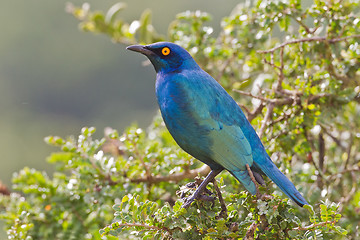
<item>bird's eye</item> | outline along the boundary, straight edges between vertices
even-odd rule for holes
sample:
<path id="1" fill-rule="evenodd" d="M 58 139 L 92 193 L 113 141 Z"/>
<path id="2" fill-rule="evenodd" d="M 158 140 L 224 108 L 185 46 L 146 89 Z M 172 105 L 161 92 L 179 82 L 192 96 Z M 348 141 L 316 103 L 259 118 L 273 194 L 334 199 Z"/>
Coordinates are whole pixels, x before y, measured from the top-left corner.
<path id="1" fill-rule="evenodd" d="M 162 52 L 163 55 L 166 56 L 170 54 L 170 49 L 168 47 L 164 47 L 161 52 Z"/>

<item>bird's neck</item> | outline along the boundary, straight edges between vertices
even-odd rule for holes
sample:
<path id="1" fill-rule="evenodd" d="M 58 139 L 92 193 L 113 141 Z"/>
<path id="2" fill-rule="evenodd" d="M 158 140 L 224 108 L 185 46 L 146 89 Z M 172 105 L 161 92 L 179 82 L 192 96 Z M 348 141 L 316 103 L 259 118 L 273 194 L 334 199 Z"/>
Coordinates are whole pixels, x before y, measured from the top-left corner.
<path id="1" fill-rule="evenodd" d="M 188 71 L 200 69 L 199 65 L 196 63 L 194 59 L 190 58 L 183 60 L 183 61 L 180 66 L 175 67 L 167 66 L 162 68 L 157 71 L 157 74 L 163 74 L 161 75 L 168 74 L 180 73 L 184 71 Z"/>

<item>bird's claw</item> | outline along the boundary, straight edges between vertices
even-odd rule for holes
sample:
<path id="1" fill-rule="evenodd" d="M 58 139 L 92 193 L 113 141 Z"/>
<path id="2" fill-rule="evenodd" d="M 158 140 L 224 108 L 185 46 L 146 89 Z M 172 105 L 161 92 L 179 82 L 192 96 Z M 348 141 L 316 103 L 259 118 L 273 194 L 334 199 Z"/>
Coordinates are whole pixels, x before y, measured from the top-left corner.
<path id="1" fill-rule="evenodd" d="M 186 198 L 182 206 L 182 208 L 188 208 L 192 203 L 195 199 L 192 197 L 188 198 Z"/>
<path id="2" fill-rule="evenodd" d="M 198 200 L 212 202 L 214 202 L 216 198 L 211 196 L 201 194 L 201 195 L 196 196 L 192 195 L 184 200 L 184 202 L 182 206 L 182 208 L 187 208 L 193 203 L 195 199 Z"/>

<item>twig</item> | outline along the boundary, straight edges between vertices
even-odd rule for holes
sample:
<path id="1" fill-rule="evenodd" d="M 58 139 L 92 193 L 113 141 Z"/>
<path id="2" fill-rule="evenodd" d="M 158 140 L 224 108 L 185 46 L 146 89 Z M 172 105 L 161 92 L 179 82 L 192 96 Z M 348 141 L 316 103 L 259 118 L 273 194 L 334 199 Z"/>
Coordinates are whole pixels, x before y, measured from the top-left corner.
<path id="1" fill-rule="evenodd" d="M 225 220 L 227 217 L 227 208 L 225 202 L 223 198 L 220 190 L 215 179 L 212 181 L 216 192 L 218 196 L 222 211 L 221 209 L 221 211 L 219 215 L 219 216 L 224 218 Z"/>
<path id="2" fill-rule="evenodd" d="M 345 147 L 340 140 L 340 139 L 337 138 L 332 134 L 330 132 L 323 124 L 319 123 L 319 124 L 321 127 L 321 128 L 324 132 L 326 134 L 344 151 L 346 151 L 346 148 Z"/>
<path id="3" fill-rule="evenodd" d="M 246 167 L 250 177 L 252 181 L 255 185 L 256 191 L 256 197 L 259 199 L 261 199 L 261 195 L 258 188 L 258 183 L 257 183 L 255 178 L 249 165 L 247 164 L 246 163 Z"/>
<path id="4" fill-rule="evenodd" d="M 262 110 L 265 106 L 266 105 L 262 103 L 260 104 L 259 105 L 259 106 L 251 112 L 248 113 L 248 117 L 247 117 L 249 122 L 251 122 L 256 116 L 262 112 Z"/>
<path id="5" fill-rule="evenodd" d="M 353 195 L 356 193 L 357 187 L 357 180 L 355 175 L 354 172 L 350 172 L 352 179 L 352 187 L 350 192 L 343 195 L 343 196 L 340 200 L 341 204 L 342 203 L 339 208 L 339 212 L 342 212 L 343 206 L 347 203 L 348 203 L 351 198 L 352 200 Z"/>
<path id="6" fill-rule="evenodd" d="M 301 21 L 296 18 L 297 17 L 292 17 L 297 23 L 303 27 L 308 34 L 312 34 L 320 27 L 316 27 L 310 30 L 310 28 L 305 24 Z"/>
<path id="7" fill-rule="evenodd" d="M 148 165 L 148 164 L 145 163 L 144 158 L 140 153 L 137 147 L 137 144 L 132 140 L 131 139 L 132 144 L 136 147 L 134 147 L 134 152 L 137 157 L 141 162 L 145 169 L 146 175 L 148 180 L 151 180 L 152 176 L 151 170 L 150 169 Z M 147 182 L 151 183 L 150 181 Z"/>
<path id="8" fill-rule="evenodd" d="M 298 230 L 303 231 L 307 230 L 320 226 L 324 226 L 330 224 L 334 224 L 336 223 L 335 219 L 334 221 L 328 221 L 319 223 L 315 223 L 308 226 L 302 227 L 297 227 L 292 230 Z"/>
<path id="9" fill-rule="evenodd" d="M 350 142 L 346 151 L 347 155 L 347 158 L 344 164 L 344 165 L 343 169 L 347 169 L 348 167 L 348 165 L 350 161 L 351 156 L 351 152 L 353 144 L 353 136 L 350 132 Z"/>
<path id="10" fill-rule="evenodd" d="M 171 234 L 171 230 L 165 227 L 161 227 L 160 229 L 160 227 L 152 226 L 144 224 L 134 223 L 124 223 L 116 222 L 118 223 L 117 227 L 141 227 L 145 228 L 149 230 L 156 231 L 165 231 Z"/>
<path id="11" fill-rule="evenodd" d="M 273 59 L 273 52 L 271 55 L 271 61 L 270 62 L 265 59 L 263 59 L 264 62 L 269 65 L 279 70 L 280 68 L 280 67 L 274 64 Z"/>
<path id="12" fill-rule="evenodd" d="M 275 92 L 281 93 L 285 93 L 287 95 L 291 95 L 291 97 L 279 98 L 270 99 L 260 96 L 254 95 L 251 93 L 235 89 L 232 90 L 243 95 L 258 99 L 261 101 L 261 104 L 254 110 L 252 112 L 243 105 L 239 104 L 240 107 L 246 111 L 248 118 L 249 121 L 253 120 L 257 115 L 261 113 L 263 108 L 265 107 L 265 103 L 270 103 L 267 105 L 273 104 L 273 109 L 275 106 L 294 105 L 296 104 L 301 105 L 301 100 L 300 98 L 303 94 L 304 93 L 291 91 L 292 92 L 285 92 L 284 89 L 280 89 L 280 90 Z M 316 103 L 320 98 L 327 97 L 331 97 L 332 95 L 328 93 L 318 93 L 320 94 L 310 96 L 307 100 L 307 103 Z M 290 117 L 291 116 L 285 116 L 281 117 L 276 120 L 271 122 L 270 125 L 274 124 Z M 281 82 L 279 78 L 279 83 Z"/>
<path id="13" fill-rule="evenodd" d="M 329 178 L 327 178 L 329 181 L 342 175 L 349 172 L 360 172 L 360 168 L 356 167 L 358 168 L 345 169 L 339 172 L 337 172 L 327 177 Z"/>
<path id="14" fill-rule="evenodd" d="M 243 90 L 234 89 L 232 90 L 243 95 L 252 97 L 253 98 L 258 99 L 264 102 L 268 102 L 272 100 L 269 99 L 266 99 L 266 98 L 259 96 L 251 94 L 253 93 L 242 91 Z"/>
<path id="15" fill-rule="evenodd" d="M 296 116 L 301 110 L 301 108 L 298 108 L 295 112 L 291 112 L 290 114 L 283 113 L 285 114 L 276 119 L 272 121 L 269 125 L 270 126 L 272 126 L 278 123 L 286 120 L 292 117 L 292 116 Z"/>
<path id="16" fill-rule="evenodd" d="M 258 224 L 254 221 L 250 226 L 246 233 L 244 240 L 254 240 L 254 234 Z"/>
<path id="17" fill-rule="evenodd" d="M 322 131 L 321 133 L 320 131 L 319 136 L 318 145 L 319 151 L 318 149 L 319 155 L 319 170 L 320 168 L 323 173 L 325 172 L 324 162 L 325 160 L 325 142 Z M 321 189 L 323 188 L 323 179 L 321 178 L 317 178 L 317 184 L 320 190 Z"/>
<path id="18" fill-rule="evenodd" d="M 297 43 L 305 42 L 320 41 L 325 41 L 331 43 L 342 41 L 353 38 L 360 38 L 360 34 L 356 35 L 353 35 L 340 38 L 327 39 L 326 37 L 316 37 L 297 39 L 285 42 L 275 47 L 268 50 L 262 50 L 256 51 L 259 53 L 272 53 L 278 49 L 281 48 L 285 47 L 285 46 Z"/>
<path id="19" fill-rule="evenodd" d="M 268 108 L 264 119 L 258 135 L 259 135 L 260 139 L 264 133 L 268 122 L 272 119 L 273 111 L 275 104 L 272 102 L 268 104 Z"/>
<path id="20" fill-rule="evenodd" d="M 311 149 L 311 155 L 312 153 L 317 151 L 314 144 L 313 140 L 309 138 L 307 129 L 305 127 L 304 130 L 304 136 L 306 140 L 310 145 Z M 328 183 L 327 179 L 323 173 L 322 171 L 313 159 L 312 158 L 312 162 L 314 166 L 318 173 L 318 176 L 322 178 L 322 180 L 326 181 Z"/>
<path id="21" fill-rule="evenodd" d="M 284 78 L 283 68 L 284 70 L 283 52 L 284 54 L 283 48 L 281 48 L 280 51 L 280 67 L 277 69 L 279 69 L 278 80 L 275 91 L 281 91 L 282 87 L 282 83 Z"/>

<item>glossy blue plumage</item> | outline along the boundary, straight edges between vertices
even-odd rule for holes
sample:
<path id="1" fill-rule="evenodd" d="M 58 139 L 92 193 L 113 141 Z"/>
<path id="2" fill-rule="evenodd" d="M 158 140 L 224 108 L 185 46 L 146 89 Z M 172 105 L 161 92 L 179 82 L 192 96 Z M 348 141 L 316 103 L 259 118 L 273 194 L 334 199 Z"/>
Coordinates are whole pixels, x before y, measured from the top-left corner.
<path id="1" fill-rule="evenodd" d="M 140 52 L 148 57 L 154 66 L 157 73 L 156 84 L 156 95 L 163 119 L 169 131 L 180 147 L 193 156 L 208 165 L 214 170 L 225 168 L 241 182 L 250 193 L 255 194 L 256 190 L 255 185 L 251 180 L 246 167 L 246 163 L 250 166 L 258 182 L 262 183 L 261 174 L 265 174 L 285 193 L 300 206 L 308 204 L 292 183 L 287 178 L 272 162 L 258 136 L 246 118 L 241 109 L 228 93 L 223 89 L 219 83 L 208 74 L 202 70 L 186 50 L 175 44 L 166 42 L 162 42 L 144 46 L 137 46 L 129 49 Z M 165 56 L 162 52 L 163 47 L 170 48 L 170 54 Z"/>

